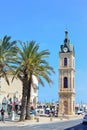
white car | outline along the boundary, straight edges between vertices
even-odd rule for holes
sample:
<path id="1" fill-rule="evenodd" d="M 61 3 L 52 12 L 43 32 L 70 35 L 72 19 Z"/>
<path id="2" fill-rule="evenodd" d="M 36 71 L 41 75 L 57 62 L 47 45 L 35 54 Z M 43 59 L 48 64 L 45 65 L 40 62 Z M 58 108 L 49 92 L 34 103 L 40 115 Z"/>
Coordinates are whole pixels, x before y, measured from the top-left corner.
<path id="1" fill-rule="evenodd" d="M 83 111 L 82 110 L 78 110 L 77 113 L 78 115 L 83 114 Z"/>
<path id="2" fill-rule="evenodd" d="M 83 122 L 83 124 L 87 123 L 87 114 L 85 114 L 83 118 L 82 124 Z"/>

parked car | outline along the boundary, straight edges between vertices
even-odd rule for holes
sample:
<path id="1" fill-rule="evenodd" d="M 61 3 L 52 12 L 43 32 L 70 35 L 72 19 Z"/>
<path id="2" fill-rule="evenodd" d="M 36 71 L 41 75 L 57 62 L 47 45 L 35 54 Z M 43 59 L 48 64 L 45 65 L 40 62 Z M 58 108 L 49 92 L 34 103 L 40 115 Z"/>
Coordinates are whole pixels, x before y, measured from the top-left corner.
<path id="1" fill-rule="evenodd" d="M 81 110 L 78 110 L 76 114 L 78 114 L 79 115 L 85 113 Z"/>
<path id="2" fill-rule="evenodd" d="M 45 113 L 45 114 L 49 114 L 50 112 L 50 108 L 46 108 Z"/>
<path id="3" fill-rule="evenodd" d="M 45 114 L 45 110 L 42 108 L 38 108 L 34 111 L 36 111 L 36 115 L 44 115 Z"/>
<path id="4" fill-rule="evenodd" d="M 87 114 L 85 114 L 82 121 L 83 124 L 87 123 Z"/>

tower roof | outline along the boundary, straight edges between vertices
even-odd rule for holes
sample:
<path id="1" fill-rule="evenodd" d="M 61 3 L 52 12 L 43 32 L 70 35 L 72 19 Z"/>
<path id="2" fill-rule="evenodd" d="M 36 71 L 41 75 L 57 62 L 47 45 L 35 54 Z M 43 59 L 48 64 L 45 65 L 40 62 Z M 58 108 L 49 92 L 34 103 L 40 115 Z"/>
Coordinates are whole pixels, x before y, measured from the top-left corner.
<path id="1" fill-rule="evenodd" d="M 70 52 L 74 52 L 74 47 L 70 42 L 69 38 L 68 37 L 68 30 L 65 30 L 65 36 L 63 45 L 61 45 L 61 52 L 63 52 L 63 48 L 66 47 L 67 47 L 69 53 Z"/>
<path id="2" fill-rule="evenodd" d="M 66 29 L 65 34 L 64 45 L 68 45 L 70 41 L 69 42 L 68 35 L 68 31 Z"/>

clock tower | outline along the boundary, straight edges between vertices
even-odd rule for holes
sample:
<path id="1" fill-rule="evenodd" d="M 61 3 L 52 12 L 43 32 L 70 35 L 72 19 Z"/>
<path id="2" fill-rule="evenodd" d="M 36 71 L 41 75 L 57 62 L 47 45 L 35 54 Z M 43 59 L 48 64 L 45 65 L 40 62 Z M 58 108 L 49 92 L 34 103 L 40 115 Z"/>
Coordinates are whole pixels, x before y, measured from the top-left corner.
<path id="1" fill-rule="evenodd" d="M 60 46 L 59 59 L 59 93 L 58 91 L 59 95 L 59 110 L 58 115 L 61 115 L 63 113 L 66 115 L 74 115 L 75 113 L 75 88 L 74 84 L 75 74 L 75 57 L 74 46 L 71 44 L 69 39 L 68 38 L 68 31 L 65 31 L 65 37 L 63 45 Z"/>

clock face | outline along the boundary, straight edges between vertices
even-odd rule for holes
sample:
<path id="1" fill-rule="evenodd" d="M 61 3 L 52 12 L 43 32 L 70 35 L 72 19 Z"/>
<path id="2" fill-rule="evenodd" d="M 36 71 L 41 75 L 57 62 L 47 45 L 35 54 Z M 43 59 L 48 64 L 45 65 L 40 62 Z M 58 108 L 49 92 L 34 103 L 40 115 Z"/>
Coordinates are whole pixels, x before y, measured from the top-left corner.
<path id="1" fill-rule="evenodd" d="M 65 52 L 69 51 L 68 50 L 67 47 L 64 47 L 63 50 Z"/>

